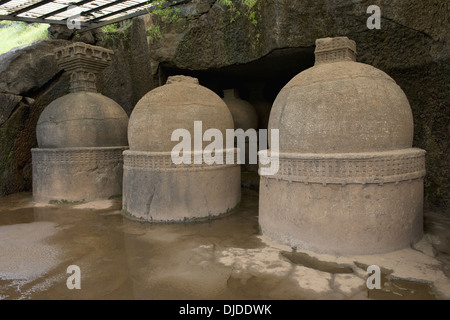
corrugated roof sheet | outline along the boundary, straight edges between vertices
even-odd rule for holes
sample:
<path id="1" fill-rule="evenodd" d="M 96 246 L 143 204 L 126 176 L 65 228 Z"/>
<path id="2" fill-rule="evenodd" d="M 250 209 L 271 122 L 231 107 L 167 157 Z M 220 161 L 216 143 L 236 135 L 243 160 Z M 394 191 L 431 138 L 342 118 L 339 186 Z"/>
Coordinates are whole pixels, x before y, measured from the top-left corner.
<path id="1" fill-rule="evenodd" d="M 83 29 L 91 29 L 144 14 L 155 9 L 154 1 L 144 0 L 117 0 L 113 1 L 99 0 L 0 0 L 0 20 L 11 20 L 40 23 L 57 24 L 67 24 L 68 18 L 79 20 Z M 188 2 L 191 0 L 181 0 L 177 1 L 170 1 L 164 6 L 172 6 Z"/>

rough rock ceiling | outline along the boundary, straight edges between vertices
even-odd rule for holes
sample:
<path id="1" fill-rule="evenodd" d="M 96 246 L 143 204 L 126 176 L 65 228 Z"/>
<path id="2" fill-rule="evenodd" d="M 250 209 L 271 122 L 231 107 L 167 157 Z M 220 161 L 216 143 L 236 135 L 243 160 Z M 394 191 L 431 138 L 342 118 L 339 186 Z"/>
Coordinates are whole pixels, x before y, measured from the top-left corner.
<path id="1" fill-rule="evenodd" d="M 160 8 L 155 6 L 156 0 L 117 0 L 113 1 L 99 0 L 0 0 L 0 20 L 5 20 L 22 21 L 34 23 L 60 24 L 65 25 L 76 19 L 82 29 L 79 31 L 84 31 L 100 27 L 109 24 L 139 16 Z M 192 1 L 190 0 L 180 0 L 176 1 L 168 1 L 163 7 L 173 6 Z"/>

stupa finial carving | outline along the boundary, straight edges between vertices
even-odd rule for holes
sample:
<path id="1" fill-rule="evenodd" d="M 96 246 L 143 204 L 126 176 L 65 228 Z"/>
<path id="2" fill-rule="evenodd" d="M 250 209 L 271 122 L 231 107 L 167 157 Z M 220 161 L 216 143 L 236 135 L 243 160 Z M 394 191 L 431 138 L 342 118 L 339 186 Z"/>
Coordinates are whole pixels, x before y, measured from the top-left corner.
<path id="1" fill-rule="evenodd" d="M 90 92 L 97 92 L 96 84 L 97 74 L 110 65 L 114 52 L 110 50 L 101 47 L 89 45 L 84 43 L 77 42 L 59 49 L 55 50 L 55 54 L 58 65 L 60 69 L 70 73 L 70 92 L 79 92 L 83 91 Z"/>
<path id="2" fill-rule="evenodd" d="M 316 48 L 315 52 L 316 60 L 315 64 L 328 63 L 332 62 L 345 61 L 356 61 L 356 42 L 346 37 L 337 37 L 335 38 L 324 38 L 316 40 Z"/>

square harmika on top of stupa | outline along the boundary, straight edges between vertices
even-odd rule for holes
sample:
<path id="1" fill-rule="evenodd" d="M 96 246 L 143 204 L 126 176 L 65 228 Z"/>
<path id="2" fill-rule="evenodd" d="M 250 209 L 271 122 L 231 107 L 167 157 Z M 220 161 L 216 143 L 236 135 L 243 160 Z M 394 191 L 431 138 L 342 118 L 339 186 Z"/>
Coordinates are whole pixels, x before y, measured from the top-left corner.
<path id="1" fill-rule="evenodd" d="M 356 42 L 346 37 L 338 37 L 334 38 L 325 38 L 316 40 L 316 48 L 315 52 L 316 60 L 315 64 L 327 63 L 335 61 L 356 61 Z"/>
<path id="2" fill-rule="evenodd" d="M 81 91 L 96 92 L 96 75 L 110 65 L 114 52 L 108 49 L 83 43 L 77 42 L 64 47 L 59 48 L 54 51 L 58 66 L 60 69 L 70 73 L 71 87 L 71 92 L 79 92 Z"/>

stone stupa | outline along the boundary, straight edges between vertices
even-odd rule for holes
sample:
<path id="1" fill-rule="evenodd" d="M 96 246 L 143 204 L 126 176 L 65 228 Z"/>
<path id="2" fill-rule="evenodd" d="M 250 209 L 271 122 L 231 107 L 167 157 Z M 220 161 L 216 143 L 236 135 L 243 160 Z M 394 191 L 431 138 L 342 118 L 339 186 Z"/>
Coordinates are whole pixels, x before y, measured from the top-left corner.
<path id="1" fill-rule="evenodd" d="M 241 129 L 245 132 L 250 129 L 254 129 L 257 133 L 258 127 L 258 115 L 253 105 L 246 101 L 240 98 L 238 93 L 236 89 L 227 89 L 223 90 L 224 94 L 223 100 L 227 105 L 232 115 L 235 129 Z M 249 145 L 249 139 L 246 139 L 245 144 L 245 150 L 241 150 L 241 152 L 245 152 L 245 163 L 242 164 L 242 169 L 244 170 L 256 172 L 258 171 L 257 159 L 254 163 L 250 163 L 251 158 L 250 158 L 249 154 L 251 151 Z M 254 145 L 258 145 L 257 140 Z M 255 159 L 257 158 L 255 154 Z"/>
<path id="2" fill-rule="evenodd" d="M 407 97 L 394 80 L 385 73 L 369 65 L 356 62 L 356 43 L 345 37 L 320 39 L 316 43 L 316 65 L 302 72 L 292 79 L 280 92 L 274 103 L 269 122 L 269 130 L 279 129 L 279 170 L 276 174 L 261 176 L 259 221 L 263 234 L 276 241 L 295 248 L 333 254 L 373 254 L 392 251 L 408 247 L 420 240 L 423 234 L 423 178 L 425 174 L 425 150 L 412 148 L 414 127 L 412 113 Z"/>
<path id="3" fill-rule="evenodd" d="M 169 77 L 166 84 L 147 93 L 137 104 L 130 117 L 128 132 L 130 149 L 124 153 L 124 179 L 123 210 L 125 215 L 135 219 L 158 223 L 168 223 L 185 222 L 209 219 L 228 213 L 240 203 L 241 195 L 241 184 L 240 167 L 236 163 L 228 164 L 225 159 L 230 152 L 236 158 L 237 149 L 215 150 L 224 157 L 223 164 L 218 163 L 208 164 L 203 157 L 203 150 L 211 142 L 204 142 L 202 138 L 205 131 L 209 129 L 218 129 L 225 139 L 227 129 L 234 129 L 232 116 L 226 105 L 219 96 L 212 91 L 200 85 L 197 79 L 184 76 Z M 189 134 L 191 150 L 182 150 L 182 156 L 189 160 L 182 163 L 174 163 L 171 153 L 179 142 L 172 139 L 175 130 L 183 130 Z M 202 125 L 200 141 L 195 141 L 195 122 Z"/>
<path id="4" fill-rule="evenodd" d="M 73 43 L 54 52 L 59 67 L 70 74 L 70 93 L 50 103 L 43 112 L 38 120 L 37 129 L 38 148 L 32 150 L 33 176 L 33 193 L 35 202 L 63 201 L 80 202 L 106 199 L 122 194 L 123 164 L 123 151 L 128 148 L 127 133 L 128 117 L 123 108 L 110 98 L 104 96 L 97 92 L 96 83 L 98 73 L 110 64 L 113 51 L 82 43 Z"/>

